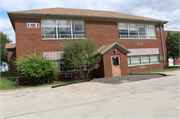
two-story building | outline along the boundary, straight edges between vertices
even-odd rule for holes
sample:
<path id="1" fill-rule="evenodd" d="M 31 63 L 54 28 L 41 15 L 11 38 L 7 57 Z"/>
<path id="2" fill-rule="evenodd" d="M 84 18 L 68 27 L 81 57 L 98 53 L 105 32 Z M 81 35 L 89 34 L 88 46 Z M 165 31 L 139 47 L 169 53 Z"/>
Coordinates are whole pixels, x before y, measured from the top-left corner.
<path id="1" fill-rule="evenodd" d="M 86 40 L 92 37 L 97 43 L 99 49 L 96 51 L 102 55 L 102 60 L 99 68 L 95 72 L 95 77 L 109 77 L 116 76 L 127 75 L 131 72 L 137 72 L 148 71 L 149 69 L 154 70 L 161 69 L 165 68 L 166 47 L 164 33 L 164 29 L 163 25 L 169 21 L 166 21 L 155 19 L 120 13 L 109 11 L 90 10 L 82 9 L 56 8 L 50 8 L 48 9 L 38 9 L 34 10 L 18 11 L 8 12 L 8 15 L 14 29 L 16 36 L 16 43 L 11 44 L 6 44 L 6 48 L 8 49 L 8 61 L 10 65 L 10 70 L 13 70 L 13 65 L 11 61 L 12 57 L 17 57 L 28 54 L 31 52 L 35 52 L 39 55 L 46 55 L 52 60 L 56 61 L 59 66 L 59 70 L 63 71 L 60 53 L 61 54 L 63 53 L 62 49 L 67 44 L 64 44 L 64 40 L 82 39 Z"/>

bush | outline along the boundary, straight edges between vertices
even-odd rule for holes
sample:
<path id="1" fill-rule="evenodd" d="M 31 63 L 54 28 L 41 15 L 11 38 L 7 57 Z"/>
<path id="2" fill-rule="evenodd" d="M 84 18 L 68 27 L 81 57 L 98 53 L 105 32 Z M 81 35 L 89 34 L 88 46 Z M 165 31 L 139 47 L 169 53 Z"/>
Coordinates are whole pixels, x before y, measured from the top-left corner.
<path id="1" fill-rule="evenodd" d="M 57 68 L 55 66 L 54 62 L 53 62 L 45 57 L 42 56 L 44 55 L 38 56 L 36 56 L 35 52 L 33 55 L 32 53 L 28 55 L 24 55 L 20 57 L 17 61 L 14 61 L 15 66 L 17 66 L 17 68 L 15 68 L 19 71 L 19 75 L 29 78 L 33 79 L 39 84 L 46 83 L 47 76 L 48 74 L 50 78 L 53 76 L 57 77 L 55 76 L 57 75 L 56 71 L 57 73 Z"/>

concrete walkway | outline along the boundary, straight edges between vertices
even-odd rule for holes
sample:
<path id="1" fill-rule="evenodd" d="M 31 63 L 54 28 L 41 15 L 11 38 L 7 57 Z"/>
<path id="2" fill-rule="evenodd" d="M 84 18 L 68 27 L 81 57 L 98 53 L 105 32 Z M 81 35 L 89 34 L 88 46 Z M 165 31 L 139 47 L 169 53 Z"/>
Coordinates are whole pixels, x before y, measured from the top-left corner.
<path id="1" fill-rule="evenodd" d="M 47 87 L 35 88 L 0 91 L 0 97 L 1 101 L 0 106 L 0 117 L 6 119 L 16 118 L 19 119 L 32 119 L 37 118 L 50 119 L 48 118 L 57 119 L 55 118 L 62 119 L 178 119 L 180 116 L 178 113 L 180 110 L 180 103 L 177 102 L 180 101 L 179 89 L 180 85 L 180 74 L 179 70 L 175 70 L 177 71 L 166 72 L 166 74 L 170 74 L 171 76 L 140 81 L 127 83 L 117 84 L 116 85 L 100 83 L 93 82 L 89 82 L 76 84 L 55 88 Z"/>

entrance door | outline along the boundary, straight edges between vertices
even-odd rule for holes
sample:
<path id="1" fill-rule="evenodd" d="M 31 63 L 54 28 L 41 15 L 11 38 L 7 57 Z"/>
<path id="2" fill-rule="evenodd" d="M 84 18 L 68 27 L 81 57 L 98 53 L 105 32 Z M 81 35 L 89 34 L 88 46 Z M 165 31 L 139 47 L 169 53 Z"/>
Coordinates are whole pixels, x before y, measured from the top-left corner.
<path id="1" fill-rule="evenodd" d="M 120 63 L 121 65 L 120 60 L 120 59 L 119 55 L 114 55 L 112 56 L 111 57 L 111 61 L 112 71 L 112 75 L 115 76 L 121 76 L 121 68 Z"/>

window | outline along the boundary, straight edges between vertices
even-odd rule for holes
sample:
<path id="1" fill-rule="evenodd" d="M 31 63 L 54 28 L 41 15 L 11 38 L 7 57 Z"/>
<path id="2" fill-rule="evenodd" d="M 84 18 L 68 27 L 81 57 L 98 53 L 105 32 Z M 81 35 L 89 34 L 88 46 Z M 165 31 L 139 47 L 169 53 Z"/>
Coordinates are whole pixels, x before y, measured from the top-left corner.
<path id="1" fill-rule="evenodd" d="M 129 56 L 127 57 L 128 65 L 128 66 L 135 65 L 148 64 L 159 63 L 159 55 L 142 55 L 140 56 Z"/>
<path id="2" fill-rule="evenodd" d="M 41 21 L 42 25 L 42 37 L 43 39 L 50 38 L 56 39 L 69 38 L 73 39 L 74 38 L 86 38 L 85 26 L 84 21 L 80 21 L 64 20 L 43 20 Z"/>
<path id="3" fill-rule="evenodd" d="M 129 24 L 129 32 L 130 38 L 138 38 L 138 32 L 137 25 L 135 24 Z"/>
<path id="4" fill-rule="evenodd" d="M 148 55 L 143 55 L 142 58 L 142 64 L 149 64 L 150 62 L 150 56 Z"/>
<path id="5" fill-rule="evenodd" d="M 131 57 L 127 57 L 128 61 L 128 66 L 131 65 Z"/>
<path id="6" fill-rule="evenodd" d="M 71 25 L 69 20 L 57 20 L 57 24 L 58 34 L 58 38 L 71 38 Z"/>
<path id="7" fill-rule="evenodd" d="M 155 26 L 153 25 L 148 25 L 148 34 L 149 38 L 156 38 Z"/>
<path id="8" fill-rule="evenodd" d="M 119 35 L 120 38 L 128 38 L 128 28 L 127 23 L 118 23 Z"/>
<path id="9" fill-rule="evenodd" d="M 64 62 L 61 60 L 55 60 L 53 61 L 55 64 L 56 69 L 57 67 L 58 72 L 65 72 L 64 67 L 63 68 Z M 72 71 L 77 70 L 75 68 L 71 68 L 66 71 Z M 85 64 L 82 68 L 82 69 L 87 70 L 87 66 Z"/>
<path id="10" fill-rule="evenodd" d="M 146 25 L 142 24 L 139 24 L 138 26 L 139 34 L 139 38 L 146 38 Z"/>
<path id="11" fill-rule="evenodd" d="M 76 38 L 85 38 L 86 37 L 85 34 L 85 28 L 84 21 L 72 21 L 73 29 L 73 37 Z"/>
<path id="12" fill-rule="evenodd" d="M 151 63 L 158 63 L 159 61 L 159 55 L 151 55 Z"/>
<path id="13" fill-rule="evenodd" d="M 137 65 L 141 64 L 140 56 L 132 56 L 132 65 Z"/>
<path id="14" fill-rule="evenodd" d="M 119 65 L 119 61 L 118 57 L 112 57 L 114 67 L 115 65 Z"/>
<path id="15" fill-rule="evenodd" d="M 56 21 L 54 20 L 42 20 L 42 38 L 56 38 Z"/>
<path id="16" fill-rule="evenodd" d="M 119 38 L 123 39 L 124 38 L 132 38 L 147 39 L 155 39 L 156 37 L 155 25 L 138 24 L 128 23 L 118 23 L 119 37 Z"/>

